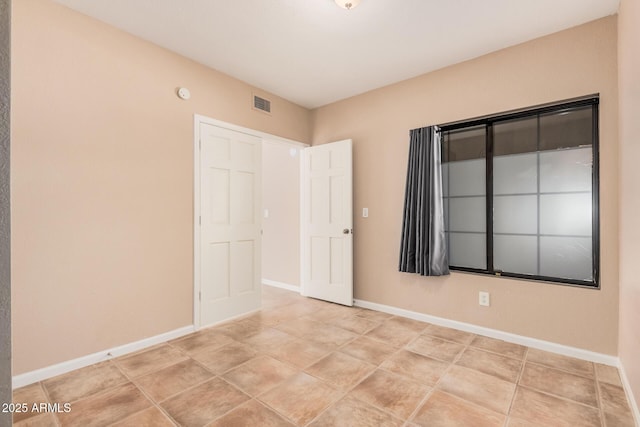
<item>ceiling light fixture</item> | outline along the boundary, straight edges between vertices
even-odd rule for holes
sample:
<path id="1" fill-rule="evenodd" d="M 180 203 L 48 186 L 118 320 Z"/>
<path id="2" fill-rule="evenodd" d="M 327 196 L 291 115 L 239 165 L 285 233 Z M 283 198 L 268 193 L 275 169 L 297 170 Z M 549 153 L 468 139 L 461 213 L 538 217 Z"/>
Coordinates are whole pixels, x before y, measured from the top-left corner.
<path id="1" fill-rule="evenodd" d="M 356 7 L 360 2 L 360 0 L 335 0 L 335 3 L 339 6 L 345 9 L 350 10 Z"/>

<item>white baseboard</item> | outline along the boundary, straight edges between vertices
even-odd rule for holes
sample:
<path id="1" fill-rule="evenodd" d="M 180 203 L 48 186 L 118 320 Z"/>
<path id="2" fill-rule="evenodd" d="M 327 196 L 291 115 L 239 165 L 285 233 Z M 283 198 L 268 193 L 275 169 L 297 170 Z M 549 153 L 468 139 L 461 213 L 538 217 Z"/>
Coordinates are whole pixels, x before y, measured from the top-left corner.
<path id="1" fill-rule="evenodd" d="M 59 375 L 116 357 L 130 353 L 186 335 L 194 331 L 193 325 L 189 325 L 175 330 L 113 348 L 88 355 L 15 376 L 12 379 L 12 385 L 13 389 L 21 387 Z"/>
<path id="2" fill-rule="evenodd" d="M 262 279 L 262 284 L 270 286 L 284 289 L 295 292 L 300 293 L 301 290 L 299 286 L 289 284 L 281 282 L 271 280 L 267 279 Z"/>
<path id="3" fill-rule="evenodd" d="M 640 426 L 640 411 L 638 406 L 625 369 L 623 364 L 620 362 L 618 366 L 621 378 L 625 392 L 629 401 L 630 407 L 634 417 L 636 426 Z"/>
<path id="4" fill-rule="evenodd" d="M 353 301 L 355 306 L 379 311 L 430 323 L 493 338 L 534 348 L 611 366 L 619 367 L 619 358 L 616 356 L 608 355 L 537 339 L 493 329 L 462 322 L 439 317 L 416 312 L 395 307 L 357 299 Z"/>

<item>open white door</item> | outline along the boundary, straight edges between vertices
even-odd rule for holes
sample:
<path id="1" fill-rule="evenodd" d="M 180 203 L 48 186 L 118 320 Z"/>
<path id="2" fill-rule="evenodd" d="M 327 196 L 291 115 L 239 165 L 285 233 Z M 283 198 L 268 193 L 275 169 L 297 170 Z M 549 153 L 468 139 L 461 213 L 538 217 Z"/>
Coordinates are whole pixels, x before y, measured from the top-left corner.
<path id="1" fill-rule="evenodd" d="M 261 215 L 261 138 L 205 123 L 199 123 L 200 140 L 199 191 L 196 195 L 200 212 L 199 225 L 196 260 L 196 287 L 199 282 L 199 327 L 206 326 L 259 309 L 261 305 Z"/>
<path id="2" fill-rule="evenodd" d="M 302 152 L 302 214 L 301 218 L 302 232 L 302 294 L 308 296 L 349 306 L 353 305 L 353 268 L 352 167 L 352 140 L 345 140 L 337 142 L 306 148 Z"/>

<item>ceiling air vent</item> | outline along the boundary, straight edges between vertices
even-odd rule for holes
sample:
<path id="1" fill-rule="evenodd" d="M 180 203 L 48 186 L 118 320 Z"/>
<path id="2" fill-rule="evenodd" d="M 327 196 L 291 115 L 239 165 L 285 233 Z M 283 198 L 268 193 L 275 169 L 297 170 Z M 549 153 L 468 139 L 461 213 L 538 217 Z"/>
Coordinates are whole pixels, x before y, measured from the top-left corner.
<path id="1" fill-rule="evenodd" d="M 254 109 L 260 110 L 265 112 L 267 113 L 271 113 L 271 101 L 268 100 L 255 95 L 254 94 L 253 101 L 253 105 Z"/>

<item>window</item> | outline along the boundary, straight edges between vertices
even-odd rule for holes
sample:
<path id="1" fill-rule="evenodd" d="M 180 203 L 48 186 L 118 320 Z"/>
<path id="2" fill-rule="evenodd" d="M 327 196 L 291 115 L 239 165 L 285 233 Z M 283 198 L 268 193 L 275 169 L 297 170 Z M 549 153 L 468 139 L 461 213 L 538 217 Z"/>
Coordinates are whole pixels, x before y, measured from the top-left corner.
<path id="1" fill-rule="evenodd" d="M 584 99 L 442 126 L 442 167 L 445 223 L 451 269 L 585 286 L 598 287 L 599 274 L 598 177 L 598 97 Z"/>

